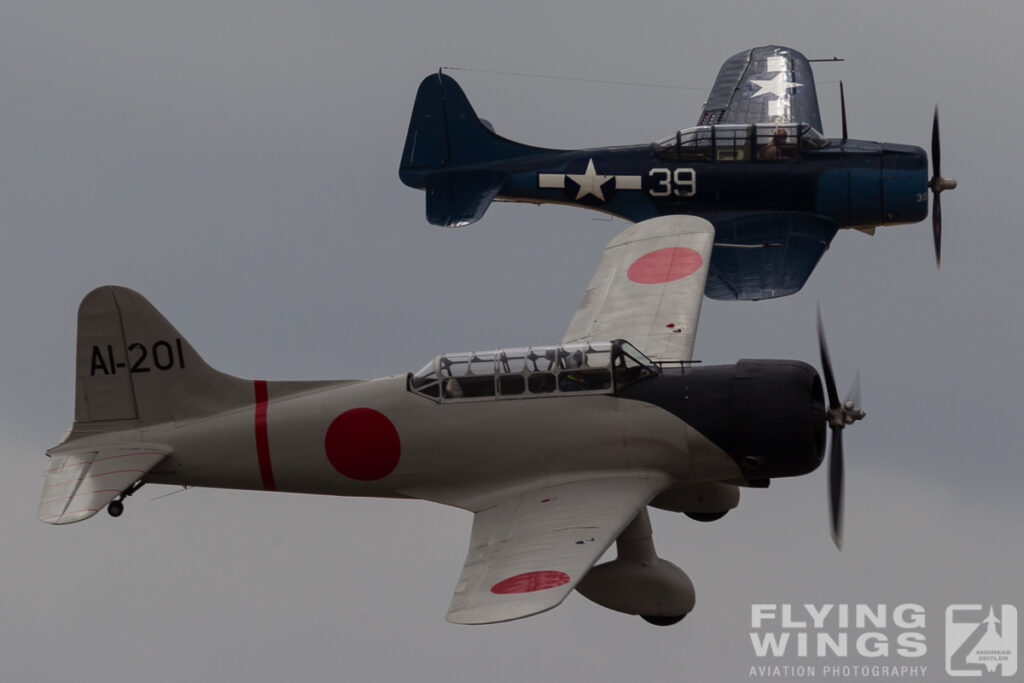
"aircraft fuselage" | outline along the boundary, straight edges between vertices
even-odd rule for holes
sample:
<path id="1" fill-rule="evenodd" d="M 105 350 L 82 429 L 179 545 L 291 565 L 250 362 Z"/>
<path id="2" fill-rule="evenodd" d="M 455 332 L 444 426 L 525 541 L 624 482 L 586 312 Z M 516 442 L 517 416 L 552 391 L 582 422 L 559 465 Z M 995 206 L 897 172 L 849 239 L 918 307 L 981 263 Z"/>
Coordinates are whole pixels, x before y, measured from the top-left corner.
<path id="1" fill-rule="evenodd" d="M 660 215 L 687 214 L 705 218 L 715 226 L 716 238 L 705 294 L 716 299 L 765 299 L 793 293 L 800 290 L 839 229 L 883 226 L 919 222 L 928 216 L 928 183 L 927 156 L 920 147 L 856 140 L 820 140 L 821 147 L 784 146 L 779 158 L 765 158 L 765 145 L 748 142 L 720 149 L 713 146 L 694 148 L 663 143 L 567 151 L 541 150 L 510 158 L 431 169 L 402 168 L 401 175 L 405 184 L 425 189 L 428 195 L 449 182 L 465 205 L 484 206 L 490 201 L 489 182 L 500 184 L 496 200 L 581 206 L 639 222 Z M 480 199 L 473 198 L 473 188 L 479 188 Z"/>
<path id="2" fill-rule="evenodd" d="M 669 370 L 614 392 L 544 394 L 457 400 L 432 399 L 410 391 L 408 375 L 335 383 L 253 382 L 254 402 L 199 419 L 169 422 L 93 435 L 74 429 L 70 439 L 50 452 L 116 442 L 158 444 L 172 451 L 145 480 L 163 484 L 352 496 L 407 497 L 437 500 L 469 509 L 496 490 L 515 490 L 515 481 L 534 482 L 539 474 L 552 482 L 625 470 L 661 472 L 677 483 L 748 480 L 802 474 L 816 468 L 824 451 L 822 409 L 817 373 L 804 364 L 746 360 L 739 365 Z M 752 390 L 754 376 L 764 377 L 772 396 L 790 392 L 764 412 L 764 397 Z M 753 413 L 729 411 L 734 403 L 758 407 Z"/>
<path id="3" fill-rule="evenodd" d="M 570 204 L 603 211 L 637 222 L 659 215 L 683 213 L 702 216 L 714 223 L 718 232 L 731 220 L 748 213 L 796 212 L 826 220 L 839 229 L 914 223 L 924 220 L 928 215 L 927 154 L 920 147 L 858 140 L 833 140 L 824 148 L 799 150 L 799 158 L 709 161 L 660 159 L 653 144 L 588 149 L 501 160 L 495 163 L 460 167 L 459 172 L 500 170 L 510 175 L 497 197 L 509 201 Z"/>

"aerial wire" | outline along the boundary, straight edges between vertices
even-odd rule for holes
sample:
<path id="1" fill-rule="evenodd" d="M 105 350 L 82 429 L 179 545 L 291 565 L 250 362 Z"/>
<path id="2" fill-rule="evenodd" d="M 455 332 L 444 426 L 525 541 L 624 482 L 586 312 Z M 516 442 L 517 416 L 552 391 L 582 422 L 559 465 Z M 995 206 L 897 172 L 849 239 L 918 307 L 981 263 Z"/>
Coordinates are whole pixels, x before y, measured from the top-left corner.
<path id="1" fill-rule="evenodd" d="M 697 87 L 624 81 L 607 80 L 534 73 L 482 69 L 452 66 L 442 66 L 439 70 L 461 71 L 534 78 L 583 82 L 601 84 L 668 89 L 706 91 L 707 87 Z"/>

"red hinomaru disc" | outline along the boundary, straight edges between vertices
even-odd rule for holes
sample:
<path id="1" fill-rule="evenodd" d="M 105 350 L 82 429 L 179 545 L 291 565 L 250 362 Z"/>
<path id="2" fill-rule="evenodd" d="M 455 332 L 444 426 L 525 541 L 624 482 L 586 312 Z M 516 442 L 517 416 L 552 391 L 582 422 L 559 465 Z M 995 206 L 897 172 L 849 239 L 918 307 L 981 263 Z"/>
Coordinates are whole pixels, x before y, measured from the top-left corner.
<path id="1" fill-rule="evenodd" d="M 398 433 L 392 422 L 383 414 L 370 408 L 355 408 L 342 413 L 330 424 L 325 437 L 325 451 L 328 459 L 339 472 L 348 477 L 362 481 L 378 480 L 390 474 L 396 467 L 400 458 L 401 447 Z"/>
<path id="2" fill-rule="evenodd" d="M 546 570 L 524 573 L 507 578 L 490 587 L 491 592 L 497 594 L 512 594 L 532 592 L 560 586 L 570 581 L 569 575 L 560 571 Z"/>
<path id="3" fill-rule="evenodd" d="M 650 252 L 634 261 L 627 271 L 627 276 L 630 280 L 639 284 L 659 284 L 681 279 L 697 271 L 701 266 L 703 261 L 699 253 L 692 249 L 681 247 L 669 247 Z"/>

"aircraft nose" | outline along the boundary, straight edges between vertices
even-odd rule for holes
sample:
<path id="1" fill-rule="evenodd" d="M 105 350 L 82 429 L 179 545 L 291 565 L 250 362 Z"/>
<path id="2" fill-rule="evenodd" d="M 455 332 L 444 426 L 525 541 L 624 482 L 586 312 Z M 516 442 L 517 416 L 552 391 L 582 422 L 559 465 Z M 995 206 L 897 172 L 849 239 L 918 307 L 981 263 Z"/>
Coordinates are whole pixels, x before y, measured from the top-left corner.
<path id="1" fill-rule="evenodd" d="M 924 220 L 928 214 L 928 178 L 927 155 L 922 148 L 914 146 L 885 143 L 883 147 L 882 201 L 884 224 L 915 223 Z"/>

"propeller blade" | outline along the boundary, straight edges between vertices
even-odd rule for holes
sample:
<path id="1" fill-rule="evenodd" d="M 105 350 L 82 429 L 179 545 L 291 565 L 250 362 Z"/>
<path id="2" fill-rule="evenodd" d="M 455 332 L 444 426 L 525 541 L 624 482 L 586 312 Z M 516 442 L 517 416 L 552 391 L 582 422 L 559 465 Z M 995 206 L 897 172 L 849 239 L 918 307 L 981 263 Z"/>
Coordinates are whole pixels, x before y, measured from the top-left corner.
<path id="1" fill-rule="evenodd" d="M 817 321 L 819 344 L 824 380 L 830 406 L 824 417 L 832 433 L 830 447 L 828 479 L 830 522 L 831 534 L 837 549 L 842 550 L 843 519 L 844 473 L 842 436 L 844 427 L 865 417 L 864 411 L 859 408 L 860 396 L 860 374 L 858 370 L 845 402 L 840 405 L 819 304 L 817 314 Z"/>
<path id="2" fill-rule="evenodd" d="M 932 135 L 932 150 L 931 154 L 933 169 L 933 175 L 928 184 L 934 197 L 932 213 L 933 225 L 933 236 L 935 248 L 937 267 L 941 265 L 941 208 L 940 193 L 946 190 L 954 189 L 959 185 L 955 179 L 949 179 L 941 177 L 941 154 L 939 138 L 939 128 L 938 109 L 936 104 L 933 122 Z"/>
<path id="3" fill-rule="evenodd" d="M 847 395 L 844 403 L 853 403 L 858 409 L 861 405 L 861 393 L 860 370 L 858 369 L 855 374 L 855 378 Z"/>
<path id="4" fill-rule="evenodd" d="M 843 82 L 840 81 L 841 110 L 842 116 L 842 141 L 845 142 L 848 140 L 848 131 L 844 89 Z"/>
<path id="5" fill-rule="evenodd" d="M 940 268 L 941 262 L 941 205 L 939 197 L 941 190 L 933 186 L 933 236 L 937 267 Z M 941 179 L 941 154 L 938 107 L 936 103 L 933 118 L 931 152 L 933 172 L 933 178 Z"/>
<path id="6" fill-rule="evenodd" d="M 836 409 L 840 407 L 838 396 L 824 330 L 821 313 L 819 304 L 817 312 L 817 326 L 820 355 L 830 410 Z"/>
<path id="7" fill-rule="evenodd" d="M 842 437 L 842 430 L 833 430 L 829 463 L 829 499 L 831 534 L 837 549 L 842 550 L 843 508 L 844 476 Z"/>

